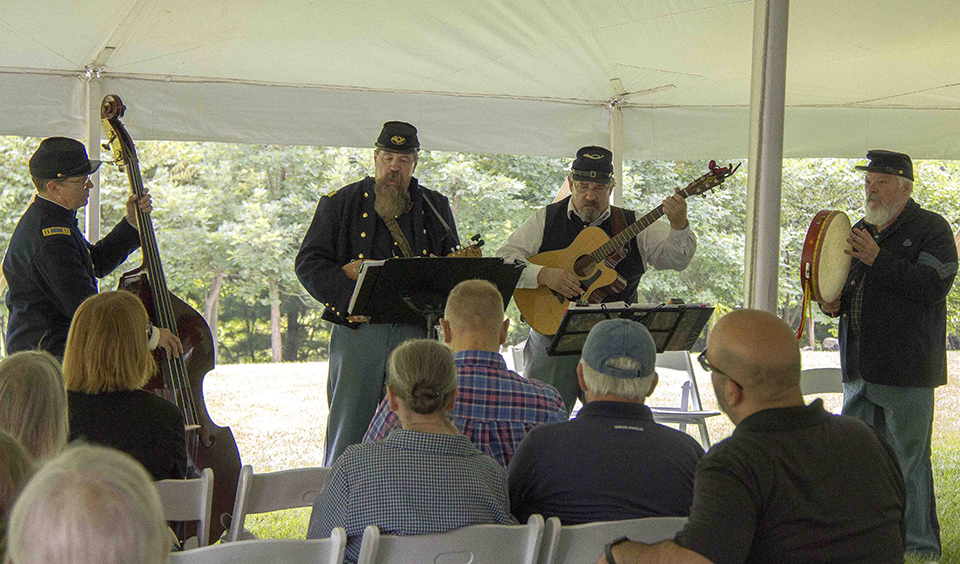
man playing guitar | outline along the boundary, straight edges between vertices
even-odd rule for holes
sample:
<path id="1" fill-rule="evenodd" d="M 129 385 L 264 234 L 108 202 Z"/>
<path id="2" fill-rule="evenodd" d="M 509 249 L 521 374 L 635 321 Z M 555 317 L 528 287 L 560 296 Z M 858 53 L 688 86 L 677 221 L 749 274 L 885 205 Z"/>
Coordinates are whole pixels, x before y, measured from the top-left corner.
<path id="1" fill-rule="evenodd" d="M 517 229 L 497 252 L 497 257 L 527 263 L 516 288 L 533 288 L 544 286 L 570 299 L 586 299 L 578 277 L 566 270 L 532 264 L 526 260 L 540 253 L 568 248 L 585 227 L 598 226 L 611 237 L 636 221 L 636 213 L 610 205 L 610 194 L 615 184 L 611 151 L 602 147 L 588 146 L 580 149 L 568 175 L 572 195 L 538 210 Z M 624 301 L 635 302 L 639 280 L 648 265 L 660 270 L 665 269 L 683 270 L 690 263 L 696 249 L 696 237 L 687 220 L 687 204 L 682 196 L 675 194 L 663 200 L 663 211 L 669 221 L 669 227 L 662 222 L 654 222 L 619 252 L 613 254 L 607 263 L 616 262 L 615 269 L 625 284 L 623 289 L 603 297 L 602 302 Z M 580 392 L 576 374 L 577 356 L 546 356 L 546 349 L 554 335 L 545 335 L 531 328 L 524 350 L 524 375 L 551 384 L 560 391 L 568 411 L 572 410 Z"/>

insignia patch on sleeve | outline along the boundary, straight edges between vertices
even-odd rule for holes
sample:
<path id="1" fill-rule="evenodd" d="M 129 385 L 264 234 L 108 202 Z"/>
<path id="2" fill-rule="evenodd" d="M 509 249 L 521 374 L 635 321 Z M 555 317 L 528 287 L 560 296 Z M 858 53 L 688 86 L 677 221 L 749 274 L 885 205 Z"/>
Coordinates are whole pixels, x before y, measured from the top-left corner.
<path id="1" fill-rule="evenodd" d="M 70 235 L 72 231 L 68 228 L 64 227 L 53 227 L 49 228 L 46 228 L 41 231 L 44 237 L 55 235 Z"/>

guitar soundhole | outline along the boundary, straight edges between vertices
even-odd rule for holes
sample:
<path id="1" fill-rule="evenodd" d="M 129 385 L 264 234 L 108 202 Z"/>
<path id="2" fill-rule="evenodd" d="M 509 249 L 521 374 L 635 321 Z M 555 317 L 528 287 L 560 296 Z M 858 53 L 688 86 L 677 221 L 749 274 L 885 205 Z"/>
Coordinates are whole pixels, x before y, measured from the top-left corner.
<path id="1" fill-rule="evenodd" d="M 590 255 L 582 255 L 576 259 L 574 263 L 574 273 L 581 278 L 589 276 L 596 268 L 596 263 Z"/>

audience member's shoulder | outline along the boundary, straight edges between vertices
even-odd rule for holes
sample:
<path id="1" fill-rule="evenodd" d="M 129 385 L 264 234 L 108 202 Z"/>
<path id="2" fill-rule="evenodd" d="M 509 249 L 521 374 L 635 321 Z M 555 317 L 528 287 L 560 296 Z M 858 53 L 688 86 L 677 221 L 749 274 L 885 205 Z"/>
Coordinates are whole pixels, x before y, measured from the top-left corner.
<path id="1" fill-rule="evenodd" d="M 693 437 L 687 433 L 671 427 L 657 423 L 655 428 L 661 432 L 667 441 L 671 441 L 675 442 L 677 446 L 694 451 L 699 456 L 703 456 L 704 450 L 699 442 Z"/>

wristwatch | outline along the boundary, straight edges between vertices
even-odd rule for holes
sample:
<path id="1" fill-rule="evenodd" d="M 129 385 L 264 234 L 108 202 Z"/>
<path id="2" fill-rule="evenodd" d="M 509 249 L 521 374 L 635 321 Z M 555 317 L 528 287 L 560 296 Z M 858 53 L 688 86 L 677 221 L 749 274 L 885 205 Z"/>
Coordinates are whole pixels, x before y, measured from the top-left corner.
<path id="1" fill-rule="evenodd" d="M 605 545 L 604 552 L 608 564 L 616 564 L 615 560 L 612 553 L 612 548 L 617 545 L 623 542 L 630 540 L 628 537 L 624 536 L 617 539 Z"/>

